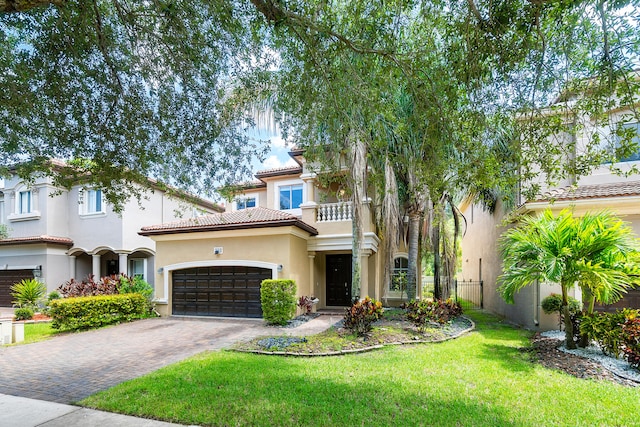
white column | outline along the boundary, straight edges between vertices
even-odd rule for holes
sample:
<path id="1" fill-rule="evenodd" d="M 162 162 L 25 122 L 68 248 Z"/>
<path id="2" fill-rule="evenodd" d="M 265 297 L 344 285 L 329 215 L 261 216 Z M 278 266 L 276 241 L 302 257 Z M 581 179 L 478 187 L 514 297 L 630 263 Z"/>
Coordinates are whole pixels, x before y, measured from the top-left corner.
<path id="1" fill-rule="evenodd" d="M 69 272 L 70 278 L 76 278 L 76 256 L 69 256 Z"/>
<path id="2" fill-rule="evenodd" d="M 361 253 L 361 286 L 359 298 L 362 300 L 367 296 L 371 297 L 373 298 L 375 294 L 371 288 L 371 284 L 369 282 L 369 257 L 372 253 L 371 250 L 362 250 Z"/>
<path id="3" fill-rule="evenodd" d="M 93 254 L 95 255 L 92 255 L 92 274 L 94 275 L 94 279 L 97 280 L 101 277 L 101 255 L 97 254 Z"/>
<path id="4" fill-rule="evenodd" d="M 119 273 L 128 274 L 128 265 L 127 267 L 128 255 L 125 253 L 120 253 L 119 256 Z"/>
<path id="5" fill-rule="evenodd" d="M 309 264 L 309 292 L 310 292 L 309 296 L 317 296 L 317 294 L 314 283 L 315 279 L 314 270 L 314 266 L 315 252 L 308 252 Z"/>

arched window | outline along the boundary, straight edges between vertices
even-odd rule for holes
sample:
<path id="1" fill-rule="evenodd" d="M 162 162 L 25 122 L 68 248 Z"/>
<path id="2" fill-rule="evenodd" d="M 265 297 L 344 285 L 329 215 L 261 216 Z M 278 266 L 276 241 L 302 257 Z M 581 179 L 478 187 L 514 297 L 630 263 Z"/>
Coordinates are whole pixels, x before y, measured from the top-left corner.
<path id="1" fill-rule="evenodd" d="M 392 278 L 389 291 L 401 293 L 406 291 L 407 276 L 408 268 L 408 257 L 405 255 L 397 255 L 394 259 L 394 267 L 392 273 Z"/>

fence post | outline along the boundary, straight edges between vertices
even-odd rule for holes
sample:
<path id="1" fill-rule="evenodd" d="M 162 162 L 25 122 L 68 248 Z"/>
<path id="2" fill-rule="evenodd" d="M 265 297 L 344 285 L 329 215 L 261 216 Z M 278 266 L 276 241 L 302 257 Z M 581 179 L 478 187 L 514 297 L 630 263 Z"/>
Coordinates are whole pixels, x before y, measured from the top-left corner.
<path id="1" fill-rule="evenodd" d="M 483 308 L 483 280 L 480 280 L 480 307 Z"/>
<path id="2" fill-rule="evenodd" d="M 454 285 L 455 301 L 458 302 L 459 302 L 458 291 L 458 283 L 457 279 L 454 279 L 453 283 Z"/>

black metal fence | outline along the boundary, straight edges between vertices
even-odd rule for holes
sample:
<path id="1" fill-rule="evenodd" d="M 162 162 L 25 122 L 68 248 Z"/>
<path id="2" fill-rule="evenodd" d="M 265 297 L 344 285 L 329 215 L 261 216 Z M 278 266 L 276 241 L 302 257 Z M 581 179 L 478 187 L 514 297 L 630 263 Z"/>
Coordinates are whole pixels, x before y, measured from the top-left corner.
<path id="1" fill-rule="evenodd" d="M 483 281 L 474 281 L 454 280 L 454 294 L 457 302 L 459 302 L 465 308 L 483 308 Z"/>

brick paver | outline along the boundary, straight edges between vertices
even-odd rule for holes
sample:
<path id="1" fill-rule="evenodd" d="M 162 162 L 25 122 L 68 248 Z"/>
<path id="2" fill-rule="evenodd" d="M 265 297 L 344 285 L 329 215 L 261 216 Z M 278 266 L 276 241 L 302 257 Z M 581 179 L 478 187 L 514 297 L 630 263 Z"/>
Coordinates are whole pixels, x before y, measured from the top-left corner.
<path id="1" fill-rule="evenodd" d="M 206 350 L 215 350 L 227 347 L 237 341 L 249 339 L 262 335 L 278 334 L 284 332 L 264 325 L 262 320 L 156 318 L 138 321 L 86 332 L 65 334 L 48 340 L 30 344 L 0 347 L 0 393 L 62 403 L 72 403 L 127 380 L 138 377 Z M 314 319 L 299 330 L 289 330 L 290 334 L 299 334 L 319 331 L 329 326 L 329 320 Z"/>

